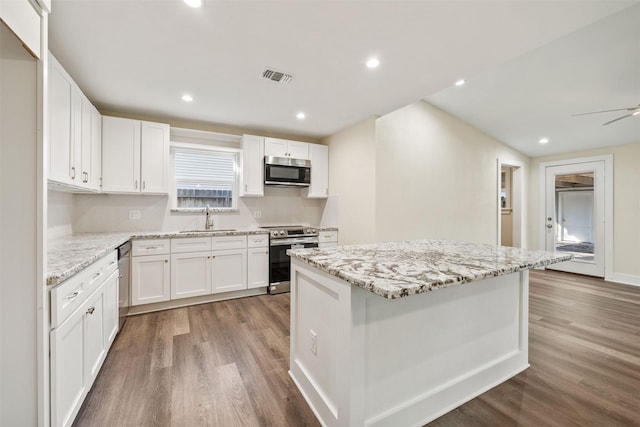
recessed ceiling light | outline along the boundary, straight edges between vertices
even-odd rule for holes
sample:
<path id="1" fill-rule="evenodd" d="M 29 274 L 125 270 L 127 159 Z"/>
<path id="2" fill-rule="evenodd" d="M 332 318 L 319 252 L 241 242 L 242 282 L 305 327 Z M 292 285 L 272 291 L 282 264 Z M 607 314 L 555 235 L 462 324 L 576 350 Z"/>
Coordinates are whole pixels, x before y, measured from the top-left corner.
<path id="1" fill-rule="evenodd" d="M 185 3 L 189 6 L 194 8 L 198 8 L 202 6 L 202 0 L 184 0 Z"/>
<path id="2" fill-rule="evenodd" d="M 461 79 L 455 82 L 455 86 L 461 86 L 465 85 L 466 81 L 463 79 Z"/>
<path id="3" fill-rule="evenodd" d="M 299 112 L 298 114 L 297 112 L 296 118 L 300 120 L 306 119 L 305 118 L 306 116 L 304 112 Z"/>
<path id="4" fill-rule="evenodd" d="M 376 68 L 378 67 L 380 63 L 379 59 L 373 57 L 369 59 L 368 59 L 366 63 L 366 66 L 369 68 Z"/>
<path id="5" fill-rule="evenodd" d="M 191 102 L 193 101 L 193 97 L 192 96 L 188 94 L 184 94 L 182 97 L 182 100 L 186 102 Z"/>
<path id="6" fill-rule="evenodd" d="M 539 141 L 540 144 L 547 144 L 549 141 L 549 139 L 547 138 L 541 138 Z"/>

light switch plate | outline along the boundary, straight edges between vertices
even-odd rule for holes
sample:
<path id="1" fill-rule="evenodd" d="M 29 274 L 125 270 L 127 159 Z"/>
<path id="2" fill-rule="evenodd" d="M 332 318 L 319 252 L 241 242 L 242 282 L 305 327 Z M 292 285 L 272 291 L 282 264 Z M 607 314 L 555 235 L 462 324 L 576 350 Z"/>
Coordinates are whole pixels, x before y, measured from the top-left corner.
<path id="1" fill-rule="evenodd" d="M 129 219 L 132 220 L 138 220 L 141 218 L 141 214 L 139 210 L 129 210 Z"/>

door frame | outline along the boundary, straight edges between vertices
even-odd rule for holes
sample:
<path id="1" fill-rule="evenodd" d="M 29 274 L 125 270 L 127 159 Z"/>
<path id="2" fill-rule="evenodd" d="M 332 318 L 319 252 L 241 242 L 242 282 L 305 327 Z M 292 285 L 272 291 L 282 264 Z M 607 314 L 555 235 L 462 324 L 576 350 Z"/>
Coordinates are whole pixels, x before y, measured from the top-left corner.
<path id="1" fill-rule="evenodd" d="M 502 220 L 500 199 L 501 183 L 501 171 L 502 167 L 508 167 L 513 168 L 511 191 L 512 191 L 512 197 L 511 204 L 513 220 L 512 230 L 513 242 L 513 246 L 519 248 L 527 248 L 527 241 L 525 231 L 525 210 L 523 206 L 524 196 L 526 164 L 523 162 L 515 160 L 497 158 L 497 182 L 496 205 L 497 208 L 496 215 L 497 226 L 496 245 L 501 246 L 501 224 Z"/>
<path id="2" fill-rule="evenodd" d="M 539 207 L 538 220 L 539 246 L 540 250 L 545 250 L 546 246 L 546 236 L 544 219 L 546 216 L 546 167 L 570 165 L 594 162 L 604 162 L 604 217 L 603 219 L 604 223 L 604 279 L 610 281 L 613 274 L 613 259 L 614 255 L 613 238 L 613 199 L 614 195 L 613 154 L 574 158 L 545 162 L 541 162 L 539 166 Z"/>

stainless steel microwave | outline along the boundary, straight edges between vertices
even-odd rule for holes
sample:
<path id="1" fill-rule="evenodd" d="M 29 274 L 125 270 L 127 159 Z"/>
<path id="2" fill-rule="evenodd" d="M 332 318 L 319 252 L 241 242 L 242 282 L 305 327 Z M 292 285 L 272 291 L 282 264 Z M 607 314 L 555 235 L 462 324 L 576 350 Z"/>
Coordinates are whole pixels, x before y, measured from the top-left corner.
<path id="1" fill-rule="evenodd" d="M 265 156 L 264 169 L 265 185 L 306 187 L 310 185 L 311 173 L 311 161 L 302 159 L 295 159 L 284 157 Z"/>

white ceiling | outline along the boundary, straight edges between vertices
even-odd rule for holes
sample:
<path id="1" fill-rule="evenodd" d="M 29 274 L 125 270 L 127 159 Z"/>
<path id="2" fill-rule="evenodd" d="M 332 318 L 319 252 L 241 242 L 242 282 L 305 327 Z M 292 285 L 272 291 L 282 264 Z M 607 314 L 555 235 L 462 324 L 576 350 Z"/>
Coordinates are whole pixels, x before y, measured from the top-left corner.
<path id="1" fill-rule="evenodd" d="M 491 70 L 469 77 L 464 87 L 449 87 L 424 99 L 471 124 L 497 139 L 532 157 L 640 142 L 640 116 L 632 117 L 604 126 L 604 123 L 628 113 L 623 111 L 586 115 L 578 117 L 571 116 L 581 113 L 638 106 L 640 102 L 640 5 L 636 5 L 541 47 Z M 544 146 L 537 141 L 545 136 L 550 142 Z"/>
<path id="2" fill-rule="evenodd" d="M 322 138 L 372 115 L 383 115 L 423 97 L 528 154 L 537 154 L 527 143 L 541 132 L 553 139 L 548 148 L 557 147 L 555 133 L 566 124 L 542 126 L 551 108 L 564 108 L 563 114 L 638 104 L 638 89 L 627 85 L 632 76 L 606 75 L 606 82 L 599 82 L 597 94 L 590 96 L 593 85 L 581 86 L 575 100 L 566 99 L 562 83 L 576 85 L 583 75 L 559 75 L 563 80 L 537 83 L 544 90 L 527 92 L 546 62 L 535 49 L 561 38 L 557 43 L 570 42 L 573 32 L 637 3 L 633 1 L 355 1 L 207 1 L 202 9 L 191 9 L 180 0 L 133 1 L 54 0 L 50 23 L 50 48 L 96 106 L 105 110 L 231 125 L 242 128 Z M 596 33 L 594 43 L 574 42 L 575 50 L 548 53 L 556 60 L 546 67 L 562 71 L 574 61 L 590 68 L 612 61 L 634 62 L 619 52 L 621 44 L 601 41 Z M 293 82 L 285 85 L 262 79 L 261 72 L 268 66 L 294 74 Z M 470 81 L 462 92 L 447 88 L 461 76 Z M 366 69 L 364 62 L 373 54 L 382 62 L 377 70 Z M 519 65 L 533 51 L 532 68 L 523 73 Z M 537 126 L 510 119 L 523 116 L 539 121 Z M 187 104 L 179 99 L 185 92 L 194 96 L 194 102 Z M 299 110 L 308 114 L 304 122 L 294 118 Z M 638 32 L 635 28 L 629 38 L 635 37 L 637 62 Z M 575 122 L 588 124 L 590 119 L 574 118 Z M 603 29 L 605 35 L 626 40 Z M 512 90 L 516 80 L 525 83 Z M 592 132 L 584 127 L 581 134 L 588 135 Z M 633 10 L 638 23 L 637 5 Z"/>

